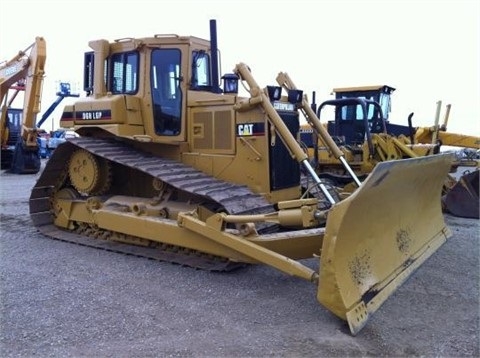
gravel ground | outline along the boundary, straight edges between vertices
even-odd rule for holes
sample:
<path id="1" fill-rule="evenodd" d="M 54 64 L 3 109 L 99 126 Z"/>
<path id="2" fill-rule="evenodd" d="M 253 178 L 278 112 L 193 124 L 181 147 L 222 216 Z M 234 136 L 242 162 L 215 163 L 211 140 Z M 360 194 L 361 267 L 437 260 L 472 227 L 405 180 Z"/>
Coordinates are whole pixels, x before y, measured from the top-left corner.
<path id="1" fill-rule="evenodd" d="M 350 336 L 346 325 L 317 303 L 314 285 L 264 266 L 253 266 L 226 274 L 210 273 L 146 259 L 114 253 L 48 239 L 36 232 L 28 217 L 28 197 L 36 175 L 15 175 L 2 172 L 0 176 L 0 279 L 0 357 L 279 357 L 412 356 L 435 357 L 479 357 L 479 221 L 445 216 L 454 236 L 403 285 L 372 317 L 365 328 L 355 337 Z M 319 266 L 314 258 L 303 262 L 315 269 Z"/>

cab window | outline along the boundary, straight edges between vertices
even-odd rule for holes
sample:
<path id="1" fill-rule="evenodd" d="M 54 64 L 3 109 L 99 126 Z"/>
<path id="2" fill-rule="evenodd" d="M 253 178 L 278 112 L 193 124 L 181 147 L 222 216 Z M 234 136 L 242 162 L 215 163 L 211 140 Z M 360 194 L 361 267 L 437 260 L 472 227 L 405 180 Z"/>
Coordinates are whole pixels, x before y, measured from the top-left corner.
<path id="1" fill-rule="evenodd" d="M 151 64 L 151 87 L 155 133 L 159 135 L 177 136 L 181 131 L 181 117 L 182 95 L 180 84 L 181 77 L 180 76 L 181 54 L 180 50 L 176 49 L 156 49 L 152 51 Z"/>
<path id="2" fill-rule="evenodd" d="M 110 59 L 110 71 L 111 69 L 109 87 L 111 92 L 115 94 L 133 94 L 137 92 L 138 86 L 138 52 L 127 52 L 125 53 L 121 53 L 113 54 Z"/>
<path id="3" fill-rule="evenodd" d="M 193 51 L 192 75 L 191 84 L 191 89 L 198 90 L 207 90 L 211 89 L 212 83 L 211 84 L 210 62 L 210 58 L 209 54 L 202 50 L 203 51 Z"/>

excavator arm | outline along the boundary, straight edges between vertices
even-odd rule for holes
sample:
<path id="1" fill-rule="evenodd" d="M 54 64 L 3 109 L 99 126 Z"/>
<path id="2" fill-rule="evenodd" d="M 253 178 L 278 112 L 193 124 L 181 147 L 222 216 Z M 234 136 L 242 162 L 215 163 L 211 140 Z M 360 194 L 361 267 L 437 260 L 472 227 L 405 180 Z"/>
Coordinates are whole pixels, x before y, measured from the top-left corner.
<path id="1" fill-rule="evenodd" d="M 22 51 L 21 51 L 9 61 L 0 66 L 0 98 L 2 105 L 2 111 L 0 127 L 2 143 L 8 139 L 7 118 L 7 112 L 9 104 L 8 97 L 8 91 L 15 83 L 24 80 L 25 82 L 24 91 L 25 89 L 22 119 L 22 127 L 20 137 L 15 147 L 13 157 L 11 170 L 15 173 L 37 173 L 40 168 L 40 160 L 38 152 L 36 118 L 40 110 L 42 87 L 45 70 L 46 54 L 46 41 L 41 37 L 36 37 L 35 42 Z"/>

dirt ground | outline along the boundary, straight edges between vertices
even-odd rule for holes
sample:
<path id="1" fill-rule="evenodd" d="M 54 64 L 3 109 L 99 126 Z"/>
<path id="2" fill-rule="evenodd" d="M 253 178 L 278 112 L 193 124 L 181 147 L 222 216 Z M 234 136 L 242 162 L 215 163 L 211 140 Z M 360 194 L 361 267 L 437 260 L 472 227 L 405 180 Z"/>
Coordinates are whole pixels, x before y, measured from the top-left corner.
<path id="1" fill-rule="evenodd" d="M 347 357 L 384 356 L 460 357 L 479 357 L 479 220 L 444 216 L 453 235 L 373 316 L 362 331 L 355 337 L 351 336 L 345 323 L 332 315 L 316 301 L 316 286 L 265 266 L 252 266 L 229 273 L 212 273 L 160 262 L 52 240 L 37 233 L 28 216 L 28 196 L 37 176 L 8 174 L 2 171 L 0 175 L 0 356 L 5 357 Z M 319 266 L 315 258 L 303 262 L 315 269 Z"/>

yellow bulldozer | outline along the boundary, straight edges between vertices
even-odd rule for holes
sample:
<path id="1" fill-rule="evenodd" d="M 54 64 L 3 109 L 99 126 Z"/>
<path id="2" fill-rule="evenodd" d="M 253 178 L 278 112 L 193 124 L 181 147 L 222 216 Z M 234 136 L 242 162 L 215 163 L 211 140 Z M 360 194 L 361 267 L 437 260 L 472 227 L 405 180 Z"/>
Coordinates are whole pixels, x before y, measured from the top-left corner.
<path id="1" fill-rule="evenodd" d="M 302 91 L 295 86 L 286 72 L 279 72 L 276 84 L 260 88 L 250 67 L 240 61 L 231 72 L 220 77 L 215 19 L 211 20 L 209 40 L 191 36 L 163 35 L 141 38 L 124 38 L 110 42 L 103 39 L 89 42 L 92 51 L 85 53 L 84 86 L 87 96 L 65 107 L 61 119 L 61 126 L 81 135 L 58 146 L 32 189 L 29 203 L 31 219 L 42 234 L 58 239 L 158 259 L 207 270 L 226 271 L 248 264 L 264 264 L 317 285 L 317 300 L 335 315 L 348 322 L 352 334 L 356 334 L 387 298 L 452 235 L 444 222 L 439 199 L 443 183 L 453 161 L 452 155 L 439 155 L 379 163 L 353 194 L 341 199 L 321 182 L 299 141 L 300 115 L 305 117 L 336 153 L 338 148 L 311 109 Z M 302 259 L 320 260 L 319 272 L 311 269 Z M 301 182 L 302 172 L 307 172 L 313 186 L 305 188 Z M 249 95 L 239 96 L 238 85 L 243 84 Z M 349 164 L 340 156 L 347 169 Z"/>
<path id="2" fill-rule="evenodd" d="M 347 192 L 355 190 L 357 186 L 338 158 L 341 154 L 345 158 L 354 172 L 362 179 L 380 162 L 425 156 L 439 153 L 444 146 L 468 148 L 474 150 L 480 149 L 480 137 L 448 132 L 447 127 L 451 106 L 447 104 L 443 122 L 440 126 L 440 118 L 442 102 L 438 100 L 435 117 L 435 125 L 428 127 L 413 127 L 412 122 L 413 112 L 408 117 L 408 126 L 391 123 L 388 118 L 391 106 L 391 95 L 395 88 L 385 85 L 379 86 L 370 86 L 339 88 L 333 89 L 334 99 L 324 101 L 317 107 L 313 93 L 311 107 L 317 114 L 317 118 L 323 118 L 322 112 L 330 107 L 334 107 L 334 119 L 322 122 L 324 127 L 334 140 L 342 152 L 334 153 L 321 137 L 317 136 L 308 123 L 301 125 L 301 140 L 319 176 L 333 185 L 340 187 Z M 452 175 L 447 176 L 442 194 L 444 210 L 458 216 L 470 218 L 479 218 L 478 204 L 479 196 L 478 190 L 479 182 L 478 170 L 469 170 L 458 180 Z M 478 161 L 456 159 L 452 163 L 451 173 L 455 173 L 459 166 L 478 167 Z"/>

